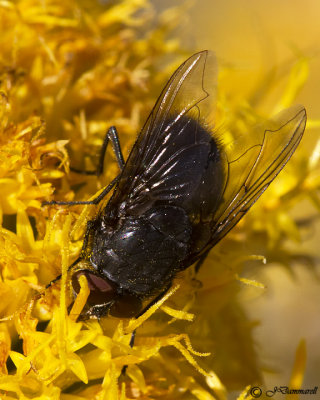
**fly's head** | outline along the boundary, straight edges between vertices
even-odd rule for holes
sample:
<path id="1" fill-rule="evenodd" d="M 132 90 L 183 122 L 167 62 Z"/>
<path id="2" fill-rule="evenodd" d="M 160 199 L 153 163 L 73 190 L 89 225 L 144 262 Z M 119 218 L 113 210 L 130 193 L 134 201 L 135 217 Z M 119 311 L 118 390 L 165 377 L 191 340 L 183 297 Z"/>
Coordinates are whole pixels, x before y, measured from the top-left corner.
<path id="1" fill-rule="evenodd" d="M 100 318 L 109 315 L 121 318 L 130 318 L 138 315 L 142 308 L 142 301 L 139 296 L 126 289 L 121 283 L 120 277 L 115 277 L 111 280 L 108 271 L 113 269 L 118 270 L 121 260 L 113 249 L 116 244 L 114 238 L 114 231 L 119 231 L 121 223 L 118 219 L 107 218 L 100 215 L 95 219 L 88 222 L 86 235 L 80 259 L 85 262 L 74 269 L 71 280 L 74 298 L 78 295 L 80 291 L 79 277 L 83 275 L 86 279 L 90 292 L 85 306 L 77 320 L 85 320 L 91 318 Z"/>
<path id="2" fill-rule="evenodd" d="M 142 302 L 140 298 L 123 290 L 115 283 L 102 274 L 97 271 L 86 269 L 77 269 L 72 276 L 72 284 L 73 292 L 75 297 L 79 294 L 80 290 L 79 277 L 84 275 L 87 281 L 88 287 L 90 291 L 85 307 L 79 316 L 77 320 L 84 320 L 95 317 L 99 319 L 104 316 L 109 315 L 120 318 L 130 318 L 136 316 L 142 310 Z"/>

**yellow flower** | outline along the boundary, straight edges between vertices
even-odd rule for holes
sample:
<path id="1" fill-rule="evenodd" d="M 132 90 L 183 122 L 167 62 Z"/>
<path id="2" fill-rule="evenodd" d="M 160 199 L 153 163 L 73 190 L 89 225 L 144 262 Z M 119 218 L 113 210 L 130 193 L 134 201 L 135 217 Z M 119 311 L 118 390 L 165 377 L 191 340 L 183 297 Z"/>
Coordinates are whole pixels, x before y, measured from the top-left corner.
<path id="1" fill-rule="evenodd" d="M 75 322 L 86 302 L 89 290 L 84 276 L 80 281 L 81 290 L 73 304 L 67 268 L 80 253 L 87 222 L 97 211 L 95 206 L 43 207 L 42 202 L 54 195 L 56 200 L 89 199 L 117 174 L 117 165 L 109 152 L 107 173 L 100 179 L 70 173 L 70 158 L 73 166 L 93 170 L 104 133 L 109 126 L 116 125 L 120 132 L 122 149 L 127 154 L 142 123 L 173 66 L 163 67 L 163 56 L 181 52 L 178 40 L 170 38 L 169 34 L 179 19 L 179 8 L 172 8 L 155 17 L 152 2 L 145 0 L 85 3 L 79 0 L 51 1 L 19 0 L 14 2 L 2 0 L 0 4 L 0 95 L 1 99 L 0 110 L 0 264 L 1 270 L 0 293 L 0 395 L 10 399 L 99 399 L 164 398 L 227 399 L 227 390 L 242 390 L 249 381 L 258 381 L 260 377 L 251 332 L 254 326 L 245 318 L 237 297 L 239 281 L 260 287 L 264 286 L 241 277 L 241 270 L 245 261 L 265 258 L 244 253 L 241 244 L 243 240 L 257 245 L 261 236 L 266 244 L 259 252 L 275 260 L 281 254 L 283 263 L 290 260 L 290 251 L 282 247 L 282 239 L 299 240 L 299 224 L 285 212 L 302 197 L 309 197 L 319 206 L 319 150 L 315 150 L 311 158 L 299 153 L 285 175 L 279 177 L 255 208 L 216 249 L 206 262 L 213 264 L 212 268 L 203 268 L 197 277 L 190 268 L 177 279 L 172 289 L 143 315 L 137 319 L 121 320 L 110 317 L 97 321 Z M 223 90 L 231 72 L 225 68 L 220 75 L 217 122 L 225 125 L 225 135 L 230 134 L 228 127 L 232 126 L 241 131 L 262 119 L 249 101 L 233 103 L 231 94 Z M 276 109 L 288 106 L 307 77 L 307 60 L 302 57 L 292 69 L 288 84 Z M 62 272 L 62 280 L 45 290 L 46 285 Z M 138 327 L 138 333 L 134 347 L 130 347 L 131 334 Z M 214 353 L 216 342 L 223 344 L 223 355 Z M 120 375 L 126 365 L 126 375 Z"/>

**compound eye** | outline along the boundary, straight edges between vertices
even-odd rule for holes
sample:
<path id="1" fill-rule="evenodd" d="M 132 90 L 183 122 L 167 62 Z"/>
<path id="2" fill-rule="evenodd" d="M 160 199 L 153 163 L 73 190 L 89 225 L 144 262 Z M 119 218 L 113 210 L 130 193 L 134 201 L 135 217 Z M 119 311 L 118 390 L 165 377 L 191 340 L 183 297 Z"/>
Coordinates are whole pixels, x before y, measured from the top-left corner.
<path id="1" fill-rule="evenodd" d="M 142 302 L 138 297 L 128 294 L 123 294 L 111 305 L 109 313 L 113 316 L 120 318 L 128 318 L 135 317 L 138 315 L 142 308 Z"/>
<path id="2" fill-rule="evenodd" d="M 72 277 L 72 284 L 74 291 L 78 294 L 80 290 L 80 285 L 78 280 L 81 275 L 85 276 L 87 280 L 90 293 L 88 297 L 87 302 L 90 306 L 99 305 L 110 302 L 117 296 L 115 288 L 110 281 L 103 277 L 97 275 L 88 270 L 79 270 L 74 273 Z"/>

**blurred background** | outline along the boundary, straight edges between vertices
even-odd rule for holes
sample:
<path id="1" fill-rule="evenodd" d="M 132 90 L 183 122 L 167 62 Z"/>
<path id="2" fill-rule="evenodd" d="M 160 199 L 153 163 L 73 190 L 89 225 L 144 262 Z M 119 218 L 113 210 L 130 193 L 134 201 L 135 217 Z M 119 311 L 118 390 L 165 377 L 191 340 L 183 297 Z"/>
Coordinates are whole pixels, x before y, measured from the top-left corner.
<path id="1" fill-rule="evenodd" d="M 185 8 L 185 14 L 181 14 L 181 23 L 176 34 L 190 52 L 211 49 L 216 53 L 220 65 L 233 69 L 234 84 L 239 90 L 240 95 L 246 96 L 263 76 L 274 70 L 279 69 L 296 58 L 303 56 L 309 59 L 309 78 L 298 95 L 296 102 L 305 105 L 310 123 L 320 119 L 320 55 L 320 3 L 316 0 L 307 0 L 303 2 L 295 0 L 258 0 L 195 0 Z M 307 364 L 303 387 L 312 388 L 319 384 L 320 372 L 320 352 L 319 348 L 320 328 L 320 316 L 319 263 L 316 270 L 303 263 L 294 265 L 289 269 L 276 265 L 270 265 L 257 275 L 257 269 L 251 278 L 258 280 L 267 286 L 267 290 L 261 294 L 258 289 L 246 288 L 240 291 L 249 319 L 261 321 L 254 331 L 254 336 L 266 387 L 271 388 L 289 383 L 296 349 L 300 340 L 305 338 L 307 349 Z M 314 229 L 301 236 L 301 242 L 297 244 L 302 252 L 307 251 L 314 255 L 314 260 L 319 260 L 320 227 L 316 209 L 311 206 L 309 201 L 297 205 L 293 211 L 298 218 L 315 217 Z M 311 151 L 319 138 L 319 128 L 310 126 L 302 144 Z M 172 5 L 172 1 L 157 1 L 158 10 L 163 10 Z M 276 93 L 268 99 L 269 103 L 278 97 Z M 186 3 L 176 1 L 177 5 Z"/>

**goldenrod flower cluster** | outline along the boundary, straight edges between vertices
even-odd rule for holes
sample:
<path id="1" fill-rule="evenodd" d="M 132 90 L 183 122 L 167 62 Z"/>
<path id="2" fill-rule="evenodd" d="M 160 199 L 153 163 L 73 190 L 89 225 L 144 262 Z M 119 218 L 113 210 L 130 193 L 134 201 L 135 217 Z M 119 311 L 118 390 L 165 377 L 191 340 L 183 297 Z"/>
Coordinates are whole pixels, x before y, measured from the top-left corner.
<path id="1" fill-rule="evenodd" d="M 257 245 L 264 256 L 289 266 L 295 256 L 284 244 L 284 239 L 295 240 L 299 239 L 299 224 L 286 213 L 299 199 L 308 198 L 319 208 L 319 145 L 310 156 L 300 151 L 285 175 L 279 177 L 248 217 L 217 248 L 206 264 L 214 264 L 212 268 L 204 267 L 199 276 L 188 269 L 166 295 L 138 319 L 124 320 L 113 318 L 75 322 L 88 296 L 87 280 L 81 279 L 81 292 L 68 313 L 71 298 L 67 268 L 80 252 L 86 223 L 98 209 L 92 206 L 56 207 L 42 206 L 42 202 L 51 199 L 68 201 L 89 199 L 116 175 L 117 168 L 110 151 L 108 168 L 101 180 L 70 173 L 69 163 L 78 168 L 94 169 L 102 139 L 108 127 L 116 125 L 119 130 L 124 154 L 128 152 L 161 87 L 174 68 L 165 61 L 168 54 L 174 54 L 175 67 L 186 58 L 177 40 L 169 36 L 179 17 L 179 8 L 172 8 L 157 15 L 149 0 L 93 1 L 59 0 L 0 0 L 0 7 L 0 245 L 0 398 L 11 399 L 160 399 L 226 399 L 227 392 L 221 380 L 231 389 L 243 389 L 248 383 L 259 382 L 260 375 L 251 335 L 253 327 L 246 319 L 236 298 L 241 282 L 262 286 L 257 283 L 241 278 L 241 270 L 247 260 L 264 258 L 247 254 L 240 245 L 245 241 Z M 251 101 L 233 104 L 231 94 L 223 91 L 223 84 L 231 72 L 224 68 L 221 74 L 217 118 L 241 129 L 258 119 Z M 307 77 L 308 60 L 301 58 L 295 64 L 276 110 L 290 105 Z M 223 358 L 210 354 L 217 344 L 225 349 Z M 45 290 L 46 285 L 63 271 L 61 281 Z M 138 327 L 138 332 L 134 348 L 129 345 L 131 334 Z M 126 375 L 120 373 L 127 366 Z"/>

